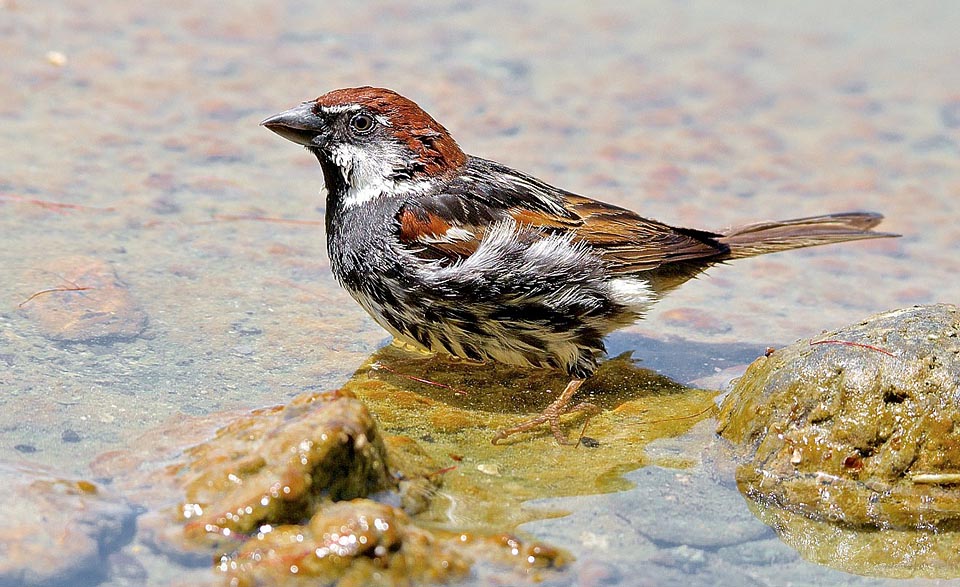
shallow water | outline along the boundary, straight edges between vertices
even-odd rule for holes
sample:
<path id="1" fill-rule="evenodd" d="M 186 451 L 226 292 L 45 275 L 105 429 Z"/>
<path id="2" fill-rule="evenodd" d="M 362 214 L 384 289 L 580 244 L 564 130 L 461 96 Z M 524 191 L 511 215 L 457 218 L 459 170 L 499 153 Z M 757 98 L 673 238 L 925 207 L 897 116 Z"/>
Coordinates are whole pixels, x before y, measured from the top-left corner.
<path id="1" fill-rule="evenodd" d="M 418 101 L 453 133 L 465 151 L 499 160 L 576 192 L 606 200 L 673 224 L 714 229 L 746 221 L 861 209 L 886 213 L 885 229 L 905 235 L 900 239 L 827 247 L 742 261 L 687 284 L 657 306 L 645 321 L 610 337 L 611 355 L 631 350 L 639 363 L 687 384 L 749 360 L 767 345 L 784 344 L 895 306 L 960 300 L 960 223 L 960 10 L 954 2 L 896 4 L 813 2 L 791 8 L 736 8 L 704 1 L 669 3 L 441 3 L 429 8 L 372 3 L 181 2 L 28 3 L 0 1 L 0 323 L 0 459 L 38 461 L 68 474 L 85 475 L 95 455 L 127 446 L 144 431 L 182 415 L 280 403 L 305 390 L 340 386 L 388 337 L 334 284 L 322 236 L 321 174 L 313 158 L 258 126 L 262 118 L 336 87 L 367 84 L 388 86 Z M 742 563 L 735 553 L 691 539 L 698 529 L 678 529 L 676 537 L 658 542 L 642 531 L 661 522 L 657 508 L 639 518 L 649 468 L 630 474 L 640 491 L 556 504 L 579 514 L 526 527 L 578 552 L 581 576 L 600 564 L 612 584 L 717 582 Z M 52 342 L 29 312 L 36 291 L 73 286 L 57 261 L 70 255 L 107 261 L 147 317 L 145 331 L 129 341 L 95 344 Z M 772 552 L 750 575 L 758 584 L 778 584 L 786 568 L 795 584 L 873 582 L 801 562 L 757 521 L 743 540 L 765 540 Z M 666 561 L 644 568 L 607 548 L 625 535 L 601 524 L 585 539 L 579 517 L 593 513 L 598 499 L 607 511 L 631 511 L 631 533 Z M 696 456 L 704 437 L 693 435 L 675 450 Z M 706 502 L 686 505 L 694 513 L 719 499 L 704 491 Z M 50 292 L 42 296 L 77 296 L 84 292 Z"/>

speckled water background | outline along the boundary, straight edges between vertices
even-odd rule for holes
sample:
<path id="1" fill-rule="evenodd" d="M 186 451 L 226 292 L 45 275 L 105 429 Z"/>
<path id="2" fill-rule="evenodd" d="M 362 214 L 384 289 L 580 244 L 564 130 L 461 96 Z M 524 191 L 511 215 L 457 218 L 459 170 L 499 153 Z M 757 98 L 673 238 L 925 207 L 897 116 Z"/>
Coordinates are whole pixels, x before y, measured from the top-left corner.
<path id="1" fill-rule="evenodd" d="M 0 7 L 0 458 L 33 460 L 82 476 L 94 455 L 125 446 L 144 431 L 179 415 L 279 403 L 305 390 L 338 386 L 387 338 L 336 285 L 323 246 L 321 174 L 313 158 L 258 126 L 262 118 L 336 87 L 369 84 L 391 87 L 417 101 L 452 132 L 465 151 L 499 160 L 571 190 L 628 207 L 668 223 L 716 229 L 741 222 L 858 209 L 882 211 L 901 239 L 828 247 L 742 261 L 687 284 L 654 309 L 647 320 L 615 336 L 611 346 L 690 381 L 722 367 L 704 359 L 703 349 L 753 348 L 786 343 L 896 306 L 960 300 L 960 6 L 954 2 L 824 2 L 738 6 L 715 2 L 441 2 L 435 4 L 327 2 L 35 2 L 4 0 Z M 722 583 L 745 564 L 716 543 L 689 541 L 659 560 L 665 575 L 649 574 L 624 553 L 635 546 L 627 535 L 605 535 L 601 511 L 629 510 L 634 528 L 659 525 L 657 509 L 641 519 L 644 483 L 663 483 L 655 473 L 635 473 L 640 492 L 561 505 L 584 512 L 538 529 L 579 552 L 584 576 L 599 559 L 611 584 Z M 39 290 L 64 286 L 63 276 L 43 269 L 70 254 L 109 261 L 149 319 L 145 332 L 131 341 L 97 345 L 52 343 L 18 305 Z M 787 548 L 775 552 L 746 574 L 757 584 L 780 584 L 788 567 L 793 584 L 874 582 L 798 562 Z M 742 539 L 777 543 L 758 521 Z M 34 200 L 72 204 L 85 208 L 54 208 Z M 729 364 L 750 354 L 730 351 Z M 664 545 L 637 530 L 636 539 Z M 722 521 L 699 532 L 721 532 Z M 308 222 L 267 222 L 262 217 Z"/>

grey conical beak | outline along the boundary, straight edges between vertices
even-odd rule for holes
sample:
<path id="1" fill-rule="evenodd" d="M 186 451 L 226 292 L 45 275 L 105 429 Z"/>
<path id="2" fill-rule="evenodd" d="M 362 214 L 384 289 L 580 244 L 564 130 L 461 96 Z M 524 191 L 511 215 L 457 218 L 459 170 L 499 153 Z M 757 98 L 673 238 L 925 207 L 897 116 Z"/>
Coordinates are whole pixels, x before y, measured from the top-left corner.
<path id="1" fill-rule="evenodd" d="M 314 102 L 306 102 L 298 106 L 265 119 L 260 124 L 284 138 L 298 144 L 306 146 L 319 146 L 316 140 L 325 129 L 324 120 L 313 112 Z"/>

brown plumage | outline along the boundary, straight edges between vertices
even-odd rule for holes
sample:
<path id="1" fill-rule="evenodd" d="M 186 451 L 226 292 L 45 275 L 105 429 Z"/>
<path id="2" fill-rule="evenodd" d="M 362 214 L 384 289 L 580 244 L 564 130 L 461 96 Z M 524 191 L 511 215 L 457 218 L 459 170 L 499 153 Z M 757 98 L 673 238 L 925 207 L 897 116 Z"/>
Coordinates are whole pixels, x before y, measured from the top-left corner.
<path id="1" fill-rule="evenodd" d="M 464 154 L 447 130 L 411 101 L 387 89 L 364 87 L 336 90 L 262 122 L 271 130 L 309 149 L 321 164 L 327 189 L 327 241 L 334 275 L 376 321 L 398 338 L 433 351 L 471 359 L 561 369 L 570 374 L 571 382 L 544 414 L 496 435 L 496 440 L 547 422 L 559 443 L 567 442 L 559 427 L 559 417 L 582 382 L 594 372 L 604 352 L 603 336 L 638 319 L 660 296 L 716 263 L 795 248 L 896 235 L 871 231 L 883 218 L 876 213 L 856 212 L 749 224 L 717 232 L 673 227 L 619 207 L 562 190 L 502 164 Z"/>

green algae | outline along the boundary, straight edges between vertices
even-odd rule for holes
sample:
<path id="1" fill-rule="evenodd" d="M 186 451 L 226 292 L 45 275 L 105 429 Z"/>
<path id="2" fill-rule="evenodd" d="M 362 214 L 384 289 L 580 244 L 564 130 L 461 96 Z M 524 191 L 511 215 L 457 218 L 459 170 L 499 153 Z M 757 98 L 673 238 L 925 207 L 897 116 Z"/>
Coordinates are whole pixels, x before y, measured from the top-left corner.
<path id="1" fill-rule="evenodd" d="M 510 426 L 547 406 L 568 381 L 562 373 L 497 365 L 479 365 L 437 357 L 417 355 L 393 346 L 379 350 L 344 386 L 368 405 L 386 432 L 414 437 L 443 470 L 443 483 L 430 516 L 435 527 L 456 528 L 480 532 L 500 531 L 530 520 L 562 514 L 523 506 L 524 502 L 535 499 L 617 491 L 630 487 L 621 474 L 649 463 L 643 449 L 652 440 L 679 435 L 713 414 L 715 392 L 689 389 L 657 373 L 636 367 L 625 355 L 604 363 L 595 376 L 587 381 L 574 401 L 588 401 L 601 407 L 601 412 L 585 424 L 582 415 L 565 416 L 567 435 L 574 439 L 580 433 L 591 439 L 590 446 L 559 446 L 546 428 L 514 437 L 497 446 L 490 443 L 496 430 Z"/>

